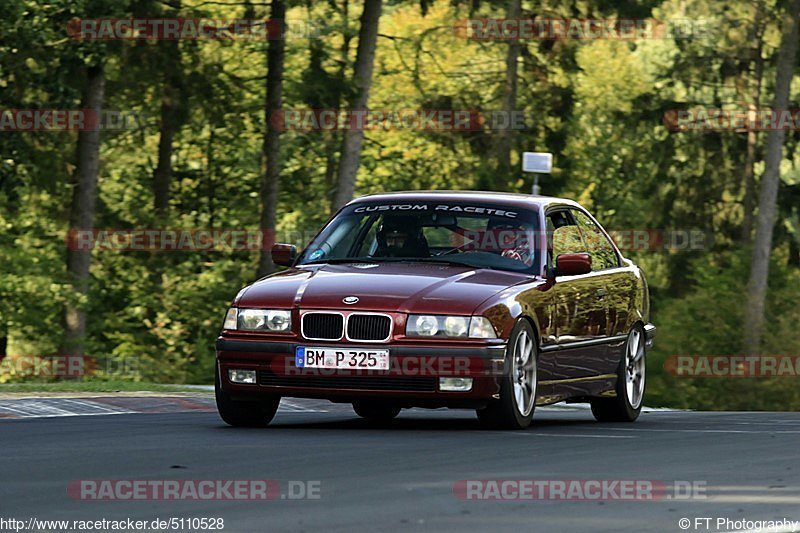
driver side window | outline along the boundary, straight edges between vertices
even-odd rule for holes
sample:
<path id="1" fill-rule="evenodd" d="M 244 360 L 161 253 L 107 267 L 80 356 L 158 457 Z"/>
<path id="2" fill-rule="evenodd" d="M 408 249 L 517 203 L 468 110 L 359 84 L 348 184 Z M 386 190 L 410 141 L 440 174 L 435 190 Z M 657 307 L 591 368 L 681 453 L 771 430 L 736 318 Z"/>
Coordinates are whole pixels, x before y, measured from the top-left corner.
<path id="1" fill-rule="evenodd" d="M 582 211 L 572 210 L 572 213 L 580 228 L 589 253 L 592 258 L 592 270 L 596 271 L 619 267 L 619 261 L 613 247 L 608 239 L 594 222 Z"/>
<path id="2" fill-rule="evenodd" d="M 579 229 L 571 215 L 567 210 L 561 210 L 549 213 L 546 219 L 548 242 L 548 267 L 553 269 L 557 257 L 562 254 L 582 253 L 586 253 L 586 249 Z"/>

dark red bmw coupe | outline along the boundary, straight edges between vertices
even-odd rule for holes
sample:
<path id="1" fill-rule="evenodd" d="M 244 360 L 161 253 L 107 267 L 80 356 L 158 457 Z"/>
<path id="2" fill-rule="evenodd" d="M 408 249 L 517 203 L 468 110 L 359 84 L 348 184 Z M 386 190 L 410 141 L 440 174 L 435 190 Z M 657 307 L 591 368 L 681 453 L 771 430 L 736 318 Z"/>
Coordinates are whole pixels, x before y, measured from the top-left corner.
<path id="1" fill-rule="evenodd" d="M 448 407 L 476 409 L 480 421 L 491 427 L 524 428 L 530 424 L 535 406 L 564 401 L 589 401 L 595 418 L 602 421 L 634 421 L 640 413 L 645 385 L 645 355 L 656 333 L 649 319 L 648 287 L 642 271 L 621 253 L 598 222 L 576 202 L 556 198 L 486 192 L 405 192 L 374 195 L 356 199 L 341 209 L 298 256 L 294 245 L 276 244 L 272 249 L 273 262 L 290 268 L 256 281 L 239 292 L 227 313 L 217 344 L 216 401 L 222 419 L 233 426 L 264 426 L 273 418 L 282 397 L 320 398 L 352 404 L 358 416 L 386 422 L 408 407 Z"/>

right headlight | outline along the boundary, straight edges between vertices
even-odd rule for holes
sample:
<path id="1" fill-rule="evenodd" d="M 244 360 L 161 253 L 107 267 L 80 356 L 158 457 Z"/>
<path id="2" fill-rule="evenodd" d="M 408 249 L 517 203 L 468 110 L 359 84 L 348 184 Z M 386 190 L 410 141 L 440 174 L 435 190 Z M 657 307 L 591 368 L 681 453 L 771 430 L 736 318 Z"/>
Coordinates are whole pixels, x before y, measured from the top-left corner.
<path id="1" fill-rule="evenodd" d="M 406 327 L 406 335 L 417 337 L 480 338 L 495 338 L 497 335 L 491 323 L 486 317 L 476 316 L 415 315 L 409 315 Z"/>
<path id="2" fill-rule="evenodd" d="M 230 308 L 226 315 L 223 328 L 231 330 L 261 331 L 276 332 L 286 332 L 291 331 L 291 310 L 249 309 Z"/>
<path id="3" fill-rule="evenodd" d="M 496 338 L 497 334 L 489 319 L 483 316 L 473 316 L 470 323 L 469 337 L 478 338 Z"/>

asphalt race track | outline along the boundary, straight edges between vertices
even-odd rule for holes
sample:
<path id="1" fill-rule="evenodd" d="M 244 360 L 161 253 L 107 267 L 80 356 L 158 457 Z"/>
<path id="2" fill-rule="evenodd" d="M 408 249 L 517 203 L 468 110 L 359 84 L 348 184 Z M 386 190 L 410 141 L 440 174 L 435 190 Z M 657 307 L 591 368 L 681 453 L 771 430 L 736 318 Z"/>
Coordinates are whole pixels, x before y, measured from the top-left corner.
<path id="1" fill-rule="evenodd" d="M 217 416 L 210 396 L 178 397 L 0 400 L 0 518 L 77 520 L 224 517 L 224 531 L 382 531 L 405 530 L 458 531 L 682 531 L 679 519 L 690 518 L 692 531 L 731 531 L 737 526 L 717 528 L 716 518 L 736 520 L 800 520 L 800 413 L 728 413 L 647 410 L 636 424 L 598 424 L 586 408 L 572 406 L 537 409 L 534 427 L 522 432 L 482 431 L 472 411 L 405 410 L 391 426 L 373 428 L 353 414 L 350 406 L 310 400 L 286 400 L 270 428 L 238 429 L 225 426 Z M 77 480 L 176 480 L 275 480 L 281 492 L 270 500 L 161 501 L 157 500 L 86 501 L 68 493 L 67 486 Z M 509 480 L 645 480 L 671 487 L 677 482 L 695 483 L 696 492 L 676 498 L 672 488 L 658 497 L 631 500 L 555 498 L 504 501 L 464 499 L 463 480 Z M 695 527 L 695 518 L 713 518 L 708 529 Z M 302 490 L 318 491 L 318 497 L 298 499 Z"/>

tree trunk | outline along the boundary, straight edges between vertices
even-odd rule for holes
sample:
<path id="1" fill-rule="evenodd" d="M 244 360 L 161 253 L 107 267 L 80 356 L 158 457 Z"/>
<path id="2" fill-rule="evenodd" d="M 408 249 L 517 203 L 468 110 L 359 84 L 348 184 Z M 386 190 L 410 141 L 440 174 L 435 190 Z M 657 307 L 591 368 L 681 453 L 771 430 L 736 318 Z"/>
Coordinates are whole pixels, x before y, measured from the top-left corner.
<path id="1" fill-rule="evenodd" d="M 747 134 L 747 144 L 743 174 L 744 189 L 743 208 L 742 242 L 747 244 L 751 242 L 756 195 L 755 190 L 756 186 L 754 172 L 754 165 L 757 153 L 758 132 L 751 128 Z M 756 13 L 754 23 L 754 35 L 757 42 L 754 59 L 754 71 L 752 81 L 753 85 L 752 100 L 748 111 L 750 120 L 754 120 L 755 115 L 760 107 L 764 61 L 762 56 L 763 48 L 763 29 L 762 24 L 763 6 L 759 3 L 756 8 Z"/>
<path id="2" fill-rule="evenodd" d="M 161 128 L 158 149 L 158 160 L 154 175 L 154 207 L 158 221 L 163 222 L 167 219 L 170 196 L 170 185 L 172 178 L 172 166 L 173 142 L 174 136 L 180 126 L 180 111 L 182 94 L 182 81 L 181 77 L 182 69 L 180 51 L 177 39 L 161 43 L 165 48 L 165 64 L 164 85 L 161 104 L 160 115 Z"/>
<path id="3" fill-rule="evenodd" d="M 4 321 L 0 326 L 0 363 L 7 356 L 8 336 L 8 324 Z"/>
<path id="4" fill-rule="evenodd" d="M 354 94 L 349 103 L 351 114 L 366 111 L 373 75 L 375 54 L 377 42 L 378 24 L 382 9 L 382 0 L 365 0 L 363 12 L 360 21 L 359 37 L 353 78 Z M 358 127 L 349 127 L 343 133 L 341 153 L 337 173 L 337 187 L 331 207 L 336 210 L 352 199 L 355 188 L 355 180 L 359 165 L 360 156 L 363 140 L 363 129 Z"/>
<path id="5" fill-rule="evenodd" d="M 748 286 L 744 327 L 744 346 L 747 354 L 757 354 L 760 348 L 765 314 L 765 304 L 774 226 L 777 218 L 777 198 L 780 180 L 780 170 L 785 134 L 784 129 L 776 129 L 767 133 L 765 164 L 765 170 L 762 177 L 755 239 L 753 249 L 750 276 Z M 773 110 L 778 113 L 787 111 L 790 86 L 793 75 L 798 44 L 798 18 L 800 18 L 800 0 L 793 0 L 785 17 L 784 28 L 778 58 Z"/>
<path id="6" fill-rule="evenodd" d="M 79 131 L 76 150 L 76 166 L 72 181 L 73 193 L 70 209 L 70 229 L 89 230 L 93 228 L 96 204 L 99 164 L 100 132 L 99 126 L 94 129 Z M 62 355 L 85 355 L 86 312 L 81 304 L 69 301 L 65 308 L 65 332 L 61 350 Z M 67 249 L 67 276 L 76 297 L 85 297 L 88 293 L 91 250 Z M 86 83 L 80 107 L 100 118 L 104 96 L 105 82 L 103 65 L 96 65 L 88 68 Z"/>
<path id="7" fill-rule="evenodd" d="M 511 173 L 511 163 L 510 159 L 512 143 L 512 114 L 516 105 L 516 100 L 518 80 L 518 59 L 520 52 L 520 44 L 518 40 L 514 39 L 509 41 L 506 57 L 505 81 L 503 91 L 502 108 L 505 114 L 506 123 L 496 133 L 496 144 L 498 172 L 494 178 L 507 181 Z M 521 0 L 511 0 L 507 13 L 507 19 L 517 20 L 521 18 Z M 494 183 L 495 187 L 500 184 Z"/>
<path id="8" fill-rule="evenodd" d="M 334 130 L 329 132 L 322 132 L 326 136 L 325 143 L 326 165 L 324 182 L 326 194 L 332 196 L 336 190 L 337 148 L 341 143 L 338 133 Z M 343 87 L 343 82 L 345 78 L 348 62 L 351 38 L 351 34 L 347 30 L 349 23 L 349 0 L 344 0 L 342 4 L 343 31 L 342 44 L 340 50 L 340 65 L 336 75 L 339 87 Z M 339 116 L 341 99 L 341 93 L 337 90 L 336 100 L 333 107 L 335 112 L 333 116 Z"/>
<path id="9" fill-rule="evenodd" d="M 277 217 L 277 207 L 281 167 L 280 138 L 280 129 L 273 126 L 271 120 L 274 114 L 280 111 L 282 104 L 283 78 L 285 50 L 285 37 L 284 39 L 286 7 L 283 0 L 272 0 L 270 18 L 280 24 L 280 37 L 271 40 L 268 44 L 265 116 L 266 131 L 262 149 L 262 181 L 260 191 L 261 206 L 260 227 L 262 234 L 258 271 L 258 276 L 262 277 L 274 271 L 275 267 L 271 257 L 271 246 L 274 242 Z"/>
<path id="10" fill-rule="evenodd" d="M 181 51 L 178 40 L 168 40 L 160 43 L 162 67 L 164 71 L 160 113 L 160 132 L 156 167 L 153 174 L 153 186 L 155 221 L 155 229 L 166 229 L 169 221 L 170 189 L 173 176 L 172 158 L 174 150 L 174 137 L 183 122 L 183 106 L 184 90 Z M 156 295 L 164 293 L 162 289 L 166 262 L 162 252 L 155 250 L 149 254 L 149 277 Z M 170 16 L 177 16 L 181 7 L 181 0 L 173 0 L 171 4 L 174 9 Z M 153 307 L 147 306 L 147 318 L 152 321 L 156 320 L 157 310 Z"/>

